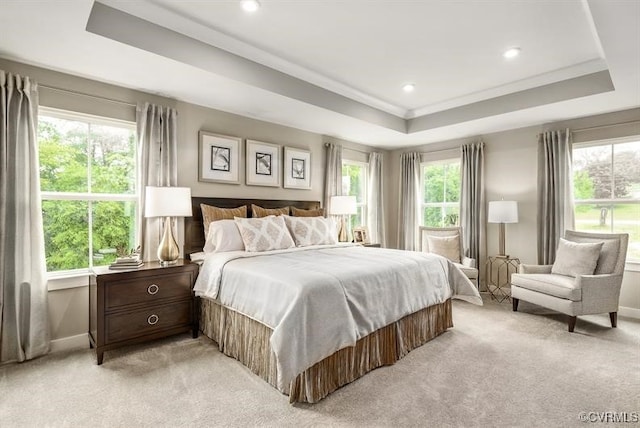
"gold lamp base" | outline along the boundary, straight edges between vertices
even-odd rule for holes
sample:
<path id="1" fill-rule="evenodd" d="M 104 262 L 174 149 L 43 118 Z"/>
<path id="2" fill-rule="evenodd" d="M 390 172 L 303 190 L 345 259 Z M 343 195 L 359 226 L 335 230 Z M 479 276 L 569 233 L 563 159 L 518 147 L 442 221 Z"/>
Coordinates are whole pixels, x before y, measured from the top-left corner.
<path id="1" fill-rule="evenodd" d="M 179 249 L 173 234 L 171 224 L 171 217 L 166 217 L 164 221 L 164 226 L 163 235 L 157 251 L 157 255 L 161 265 L 164 266 L 175 264 L 179 257 Z"/>
<path id="2" fill-rule="evenodd" d="M 341 216 L 341 220 L 339 232 L 338 237 L 338 241 L 341 242 L 348 242 L 348 233 L 344 216 Z"/>

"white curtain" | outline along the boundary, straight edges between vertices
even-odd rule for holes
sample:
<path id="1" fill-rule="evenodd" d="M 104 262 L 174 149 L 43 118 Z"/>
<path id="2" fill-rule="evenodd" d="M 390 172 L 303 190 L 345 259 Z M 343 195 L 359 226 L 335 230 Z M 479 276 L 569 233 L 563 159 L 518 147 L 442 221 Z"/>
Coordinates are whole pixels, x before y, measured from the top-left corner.
<path id="1" fill-rule="evenodd" d="M 473 144 L 466 144 L 461 147 L 461 181 L 460 224 L 463 230 L 464 245 L 466 256 L 475 259 L 479 270 L 483 265 L 482 261 L 486 251 L 485 185 L 484 172 L 484 142 L 480 142 Z"/>
<path id="2" fill-rule="evenodd" d="M 383 185 L 383 158 L 382 153 L 374 152 L 369 155 L 369 163 L 368 167 L 369 171 L 367 195 L 368 199 L 367 203 L 368 209 L 367 221 L 370 234 L 370 242 L 379 243 L 384 247 L 386 246 L 384 210 Z"/>
<path id="3" fill-rule="evenodd" d="M 570 129 L 555 131 L 549 131 L 538 135 L 538 228 L 538 264 L 552 264 L 555 259 L 556 247 L 565 230 L 574 228 L 573 192 L 571 135 Z"/>
<path id="4" fill-rule="evenodd" d="M 328 216 L 330 211 L 331 196 L 338 196 L 342 195 L 342 146 L 337 144 L 327 143 L 325 171 L 324 199 L 323 204 L 325 211 L 325 216 Z"/>
<path id="5" fill-rule="evenodd" d="M 161 232 L 161 218 L 144 218 L 145 199 L 144 201 L 145 186 L 177 186 L 177 111 L 172 108 L 160 106 L 148 103 L 138 105 L 136 112 L 138 152 L 138 181 L 140 197 L 138 214 L 140 227 L 138 235 L 138 241 L 142 248 L 142 254 L 143 260 L 155 260 Z"/>
<path id="6" fill-rule="evenodd" d="M 44 238 L 40 193 L 38 150 L 37 140 L 38 98 L 37 83 L 29 79 L 0 70 L 0 362 L 28 360 L 47 353 L 49 349 L 49 334 L 47 300 L 47 289 Z"/>
<path id="7" fill-rule="evenodd" d="M 417 242 L 417 233 L 419 221 L 419 213 L 420 203 L 419 199 L 420 189 L 420 154 L 415 152 L 410 152 L 401 154 L 400 180 L 399 193 L 400 200 L 398 216 L 398 248 L 400 249 L 413 251 L 418 249 Z"/>

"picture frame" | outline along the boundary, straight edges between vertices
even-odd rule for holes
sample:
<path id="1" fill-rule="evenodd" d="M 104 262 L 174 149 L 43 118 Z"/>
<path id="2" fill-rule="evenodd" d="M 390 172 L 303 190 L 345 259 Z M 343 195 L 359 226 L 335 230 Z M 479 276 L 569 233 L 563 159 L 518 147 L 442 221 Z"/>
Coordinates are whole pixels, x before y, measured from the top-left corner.
<path id="1" fill-rule="evenodd" d="M 311 189 L 311 151 L 288 147 L 284 147 L 284 183 L 283 187 L 294 189 L 302 189 L 307 190 Z"/>
<path id="2" fill-rule="evenodd" d="M 198 172 L 198 181 L 205 182 L 213 182 L 231 184 L 240 184 L 240 161 L 242 146 L 242 138 L 217 134 L 205 131 L 199 131 L 199 149 Z"/>
<path id="3" fill-rule="evenodd" d="M 359 227 L 357 227 L 353 229 L 352 234 L 353 232 L 353 240 L 355 243 L 368 244 L 370 243 L 370 240 L 368 231 L 367 227 L 363 226 Z"/>
<path id="4" fill-rule="evenodd" d="M 245 152 L 246 164 L 246 185 L 280 187 L 282 178 L 280 154 L 281 150 L 281 146 L 276 144 L 267 143 L 259 141 L 247 139 Z"/>

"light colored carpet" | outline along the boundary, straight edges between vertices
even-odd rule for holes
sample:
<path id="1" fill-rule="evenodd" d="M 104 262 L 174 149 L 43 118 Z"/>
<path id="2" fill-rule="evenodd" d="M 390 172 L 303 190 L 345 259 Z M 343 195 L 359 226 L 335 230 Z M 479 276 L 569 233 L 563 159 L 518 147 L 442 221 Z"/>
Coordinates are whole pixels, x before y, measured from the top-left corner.
<path id="1" fill-rule="evenodd" d="M 212 342 L 202 336 L 195 340 L 185 335 L 106 353 L 103 366 L 97 366 L 92 350 L 53 354 L 27 363 L 0 366 L 0 427 L 89 426 L 128 427 L 157 426 L 381 426 L 585 426 L 578 418 L 581 412 L 640 412 L 640 323 L 620 317 L 617 329 L 611 329 L 607 314 L 579 318 L 574 334 L 567 333 L 566 318 L 521 301 L 519 313 L 512 313 L 510 303 L 497 304 L 485 298 L 485 307 L 478 307 L 462 302 L 454 302 L 454 328 L 389 367 L 378 369 L 313 405 L 289 405 L 288 399 L 234 360 L 221 354 Z"/>

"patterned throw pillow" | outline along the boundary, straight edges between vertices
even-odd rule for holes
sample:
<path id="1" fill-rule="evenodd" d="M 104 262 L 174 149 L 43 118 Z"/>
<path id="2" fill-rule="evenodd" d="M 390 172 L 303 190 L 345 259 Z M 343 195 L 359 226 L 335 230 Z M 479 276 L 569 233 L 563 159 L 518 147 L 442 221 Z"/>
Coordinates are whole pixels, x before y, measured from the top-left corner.
<path id="1" fill-rule="evenodd" d="M 323 217 L 324 215 L 324 210 L 323 208 L 313 209 L 300 209 L 295 207 L 291 207 L 291 215 L 295 217 Z"/>
<path id="2" fill-rule="evenodd" d="M 294 239 L 296 246 L 301 247 L 313 245 L 332 244 L 337 244 L 337 236 L 335 223 L 333 219 L 329 219 L 322 217 L 295 217 L 285 216 L 284 219 L 288 228 Z"/>
<path id="3" fill-rule="evenodd" d="M 271 215 L 275 216 L 284 215 L 289 215 L 289 208 L 288 206 L 280 208 L 268 209 L 252 204 L 252 217 L 257 218 L 266 217 Z"/>
<path id="4" fill-rule="evenodd" d="M 221 208 L 204 204 L 201 204 L 201 206 L 203 220 L 205 241 L 208 236 L 208 230 L 211 222 L 226 219 L 233 219 L 236 217 L 247 217 L 247 206 L 242 206 L 235 208 Z"/>
<path id="5" fill-rule="evenodd" d="M 258 252 L 291 248 L 295 246 L 294 242 L 286 226 L 282 216 L 271 216 L 260 218 L 234 218 L 243 240 L 247 252 Z"/>

